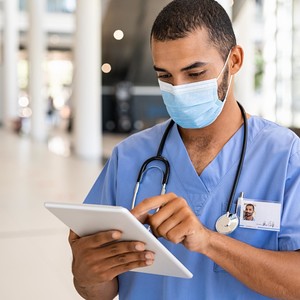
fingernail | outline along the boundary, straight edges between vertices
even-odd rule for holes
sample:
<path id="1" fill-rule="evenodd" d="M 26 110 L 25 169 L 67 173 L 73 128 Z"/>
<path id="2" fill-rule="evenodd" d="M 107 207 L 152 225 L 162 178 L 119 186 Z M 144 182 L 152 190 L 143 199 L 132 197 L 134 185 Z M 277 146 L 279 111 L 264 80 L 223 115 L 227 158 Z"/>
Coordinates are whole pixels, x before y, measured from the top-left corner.
<path id="1" fill-rule="evenodd" d="M 112 238 L 115 239 L 119 239 L 121 236 L 120 232 L 113 232 L 112 234 Z"/>
<path id="2" fill-rule="evenodd" d="M 153 260 L 154 259 L 154 255 L 151 253 L 146 253 L 145 256 L 146 260 L 147 259 Z"/>
<path id="3" fill-rule="evenodd" d="M 145 261 L 146 265 L 152 265 L 154 261 L 152 260 L 147 260 Z"/>
<path id="4" fill-rule="evenodd" d="M 135 247 L 136 250 L 140 251 L 144 251 L 145 250 L 145 246 L 142 244 L 136 244 Z"/>

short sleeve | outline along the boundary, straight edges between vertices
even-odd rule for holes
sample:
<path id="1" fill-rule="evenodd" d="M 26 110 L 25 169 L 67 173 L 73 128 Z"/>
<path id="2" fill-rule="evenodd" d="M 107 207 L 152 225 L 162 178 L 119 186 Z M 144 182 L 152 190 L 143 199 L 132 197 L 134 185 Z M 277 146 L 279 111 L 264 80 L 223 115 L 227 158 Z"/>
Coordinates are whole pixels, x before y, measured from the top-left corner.
<path id="1" fill-rule="evenodd" d="M 117 155 L 117 149 L 115 148 L 110 159 L 106 163 L 102 171 L 89 192 L 84 201 L 85 204 L 94 204 L 111 205 L 115 205 L 116 203 L 117 175 L 117 164 L 118 160 Z"/>
<path id="2" fill-rule="evenodd" d="M 282 209 L 281 228 L 279 236 L 279 249 L 282 251 L 291 251 L 300 249 L 300 152 L 297 152 L 291 156 L 290 159 L 287 172 L 286 185 L 283 206 L 282 204 Z"/>

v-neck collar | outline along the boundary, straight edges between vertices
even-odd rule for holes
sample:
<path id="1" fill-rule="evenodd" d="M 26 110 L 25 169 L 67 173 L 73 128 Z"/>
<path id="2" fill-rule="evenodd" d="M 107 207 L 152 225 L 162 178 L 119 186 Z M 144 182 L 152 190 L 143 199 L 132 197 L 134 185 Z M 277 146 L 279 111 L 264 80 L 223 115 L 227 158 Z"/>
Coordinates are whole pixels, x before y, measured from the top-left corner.
<path id="1" fill-rule="evenodd" d="M 209 193 L 219 184 L 222 179 L 229 171 L 233 167 L 237 168 L 237 164 L 239 161 L 243 142 L 244 126 L 243 126 L 234 134 L 217 155 L 202 172 L 200 176 L 197 173 L 190 159 L 185 146 L 182 140 L 177 127 L 175 123 L 171 130 L 165 146 L 165 150 L 171 167 L 171 172 L 174 172 L 186 190 L 187 193 L 197 194 L 204 193 Z M 252 119 L 250 118 L 248 122 Z"/>

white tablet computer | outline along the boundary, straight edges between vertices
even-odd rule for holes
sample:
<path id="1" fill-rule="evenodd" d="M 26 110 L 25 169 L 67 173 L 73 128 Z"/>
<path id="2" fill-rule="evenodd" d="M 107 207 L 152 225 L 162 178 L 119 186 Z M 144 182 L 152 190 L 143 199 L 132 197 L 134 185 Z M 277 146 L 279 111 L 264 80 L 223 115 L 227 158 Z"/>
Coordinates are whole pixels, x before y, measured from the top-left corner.
<path id="1" fill-rule="evenodd" d="M 155 254 L 155 262 L 150 266 L 135 269 L 131 271 L 187 278 L 192 278 L 193 274 L 166 248 L 160 243 L 158 239 L 141 224 L 126 208 L 118 206 L 95 205 L 83 204 L 73 204 L 46 202 L 45 207 L 77 234 L 80 236 L 90 235 L 101 231 L 114 230 L 118 230 L 122 232 L 122 240 L 137 241 L 143 241 L 146 245 L 146 249 L 153 251 Z"/>

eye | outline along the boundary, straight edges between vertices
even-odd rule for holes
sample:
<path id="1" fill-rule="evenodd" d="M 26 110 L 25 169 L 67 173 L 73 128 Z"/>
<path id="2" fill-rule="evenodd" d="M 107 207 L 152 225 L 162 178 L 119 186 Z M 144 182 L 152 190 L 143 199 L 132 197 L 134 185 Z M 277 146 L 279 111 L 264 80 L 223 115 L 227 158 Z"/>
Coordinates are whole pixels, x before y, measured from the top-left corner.
<path id="1" fill-rule="evenodd" d="M 188 76 L 191 77 L 196 78 L 201 77 L 207 72 L 205 71 L 199 71 L 201 72 L 197 72 L 189 73 Z"/>
<path id="2" fill-rule="evenodd" d="M 167 74 L 159 74 L 156 76 L 160 79 L 167 79 L 171 77 L 171 74 L 165 73 Z"/>

